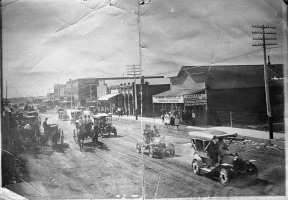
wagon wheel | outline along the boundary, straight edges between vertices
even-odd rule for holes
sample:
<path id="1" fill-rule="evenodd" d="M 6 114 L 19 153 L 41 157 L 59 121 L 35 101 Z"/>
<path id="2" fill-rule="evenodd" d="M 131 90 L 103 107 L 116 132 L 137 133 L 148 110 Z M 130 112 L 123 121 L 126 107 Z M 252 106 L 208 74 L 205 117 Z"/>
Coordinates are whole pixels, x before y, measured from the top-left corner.
<path id="1" fill-rule="evenodd" d="M 75 144 L 77 143 L 77 139 L 76 130 L 74 128 L 73 132 L 73 136 Z"/>
<path id="2" fill-rule="evenodd" d="M 224 185 L 228 185 L 228 184 L 230 180 L 230 178 L 228 170 L 226 168 L 222 168 L 219 175 L 220 182 Z"/>
<path id="3" fill-rule="evenodd" d="M 152 146 L 150 146 L 149 149 L 149 156 L 152 158 L 154 155 L 154 151 Z"/>
<path id="4" fill-rule="evenodd" d="M 137 152 L 140 153 L 141 153 L 141 146 L 138 142 L 136 145 Z"/>
<path id="5" fill-rule="evenodd" d="M 201 171 L 199 167 L 198 161 L 195 159 L 192 161 L 192 168 L 193 172 L 195 175 L 199 175 Z"/>

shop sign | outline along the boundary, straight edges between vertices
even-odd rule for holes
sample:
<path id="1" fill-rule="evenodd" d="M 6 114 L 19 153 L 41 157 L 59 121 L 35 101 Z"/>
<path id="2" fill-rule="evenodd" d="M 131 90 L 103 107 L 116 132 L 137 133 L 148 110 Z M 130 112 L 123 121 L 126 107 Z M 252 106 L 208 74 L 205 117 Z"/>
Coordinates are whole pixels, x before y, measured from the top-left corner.
<path id="1" fill-rule="evenodd" d="M 153 96 L 153 103 L 184 103 L 183 96 Z"/>
<path id="2" fill-rule="evenodd" d="M 184 106 L 190 106 L 205 105 L 207 104 L 207 95 L 205 94 L 194 94 L 190 95 L 184 95 Z"/>

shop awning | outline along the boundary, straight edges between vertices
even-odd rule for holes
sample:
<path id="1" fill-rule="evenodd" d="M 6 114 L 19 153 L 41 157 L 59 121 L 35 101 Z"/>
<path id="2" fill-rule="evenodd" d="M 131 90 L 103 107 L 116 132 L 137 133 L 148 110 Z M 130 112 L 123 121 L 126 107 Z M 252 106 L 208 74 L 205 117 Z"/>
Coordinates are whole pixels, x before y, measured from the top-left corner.
<path id="1" fill-rule="evenodd" d="M 102 101 L 106 101 L 113 97 L 117 96 L 118 95 L 120 94 L 118 93 L 111 93 L 113 94 L 109 94 L 99 97 L 98 100 Z"/>
<path id="2" fill-rule="evenodd" d="M 196 93 L 205 90 L 203 89 L 179 89 L 177 90 L 172 90 L 166 91 L 162 93 L 154 95 L 153 96 L 153 103 L 184 103 L 184 95 L 188 95 Z"/>

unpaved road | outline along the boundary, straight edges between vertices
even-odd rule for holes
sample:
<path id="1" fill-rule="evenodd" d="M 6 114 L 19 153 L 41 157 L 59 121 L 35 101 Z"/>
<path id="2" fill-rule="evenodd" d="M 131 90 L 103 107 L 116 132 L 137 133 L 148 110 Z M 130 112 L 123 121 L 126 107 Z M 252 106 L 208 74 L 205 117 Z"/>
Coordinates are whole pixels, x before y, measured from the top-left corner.
<path id="1" fill-rule="evenodd" d="M 141 154 L 137 153 L 135 147 L 137 139 L 141 137 L 140 122 L 117 120 L 113 122 L 118 132 L 118 137 L 103 138 L 99 138 L 98 150 L 93 149 L 90 140 L 85 141 L 85 149 L 81 152 L 78 145 L 74 142 L 72 134 L 73 126 L 67 121 L 58 121 L 56 113 L 51 112 L 40 117 L 49 117 L 48 123 L 52 123 L 56 122 L 65 131 L 64 147 L 48 147 L 45 152 L 34 154 L 25 153 L 21 157 L 27 160 L 28 173 L 29 181 L 41 181 L 46 190 L 47 194 L 41 194 L 28 196 L 29 199 L 62 198 L 69 199 L 78 198 L 139 198 L 142 194 Z M 165 136 L 165 139 L 175 142 L 176 154 L 174 157 L 166 157 L 163 159 L 155 158 L 151 158 L 146 154 L 143 155 L 145 165 L 144 176 L 146 198 L 173 198 L 219 196 L 252 196 L 275 195 L 285 195 L 285 158 L 284 151 L 269 149 L 259 149 L 243 154 L 244 158 L 257 160 L 256 164 L 259 170 L 259 177 L 257 180 L 245 181 L 235 181 L 229 186 L 223 186 L 216 180 L 212 180 L 202 176 L 197 176 L 192 173 L 191 169 L 190 146 L 187 134 L 172 130 L 168 130 L 160 129 L 160 134 Z"/>

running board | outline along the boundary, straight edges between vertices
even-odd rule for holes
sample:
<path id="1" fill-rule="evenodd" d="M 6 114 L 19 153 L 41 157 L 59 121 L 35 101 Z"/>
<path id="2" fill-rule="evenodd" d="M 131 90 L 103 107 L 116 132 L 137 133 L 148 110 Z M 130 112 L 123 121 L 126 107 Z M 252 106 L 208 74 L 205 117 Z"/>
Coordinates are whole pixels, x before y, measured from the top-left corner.
<path id="1" fill-rule="evenodd" d="M 215 167 L 207 168 L 203 167 L 205 168 L 201 168 L 201 170 L 203 173 L 207 173 L 211 172 L 214 168 Z"/>

